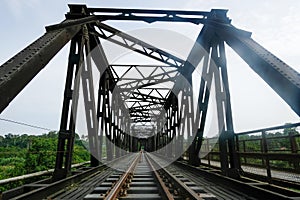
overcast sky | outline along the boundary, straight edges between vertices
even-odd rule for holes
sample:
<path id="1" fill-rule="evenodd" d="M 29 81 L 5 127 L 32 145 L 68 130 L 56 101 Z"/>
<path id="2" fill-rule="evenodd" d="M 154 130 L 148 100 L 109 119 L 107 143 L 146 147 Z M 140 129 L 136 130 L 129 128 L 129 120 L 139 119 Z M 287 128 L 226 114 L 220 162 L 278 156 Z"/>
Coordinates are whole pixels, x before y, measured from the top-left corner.
<path id="1" fill-rule="evenodd" d="M 220 8 L 229 9 L 228 15 L 232 20 L 233 26 L 252 32 L 252 38 L 295 69 L 300 72 L 299 54 L 300 50 L 300 0 L 281 0 L 275 1 L 245 0 L 241 1 L 227 0 L 153 0 L 149 1 L 143 0 L 96 0 L 83 2 L 89 6 L 102 7 L 165 9 L 196 10 L 209 11 L 213 8 Z M 299 122 L 299 118 L 289 107 L 286 103 L 282 100 L 228 47 L 227 49 L 229 78 L 231 93 L 235 132 L 291 123 Z M 64 80 L 66 73 L 68 45 L 47 65 L 47 66 L 15 99 L 0 115 L 0 117 L 48 128 L 52 130 L 58 130 L 62 103 L 62 97 L 64 86 Z M 58 23 L 64 19 L 64 15 L 68 10 L 67 3 L 83 3 L 79 1 L 70 1 L 54 0 L 50 1 L 28 0 L 2 0 L 0 8 L 1 25 L 0 40 L 0 65 L 32 42 L 46 32 L 44 28 L 47 25 Z M 177 25 L 167 25 L 163 23 L 154 23 L 150 25 L 143 23 L 133 23 L 129 26 L 124 23 L 114 22 L 113 25 L 122 30 L 129 31 L 138 28 L 146 27 L 165 28 L 183 34 L 192 39 L 196 37 L 200 29 L 194 25 Z M 18 134 L 24 133 L 39 134 L 46 131 L 30 128 L 0 121 L 0 136 L 10 132 Z"/>

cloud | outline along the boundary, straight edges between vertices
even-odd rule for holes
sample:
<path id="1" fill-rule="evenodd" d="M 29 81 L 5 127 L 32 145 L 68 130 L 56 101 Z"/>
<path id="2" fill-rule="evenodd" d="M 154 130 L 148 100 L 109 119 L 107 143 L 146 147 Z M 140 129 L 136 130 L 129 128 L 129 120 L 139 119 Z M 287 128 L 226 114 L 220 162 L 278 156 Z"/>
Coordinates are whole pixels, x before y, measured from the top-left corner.
<path id="1" fill-rule="evenodd" d="M 28 8 L 38 10 L 37 7 L 40 7 L 41 4 L 39 0 L 25 0 L 27 1 L 19 0 L 4 0 L 6 5 L 10 11 L 16 19 L 21 19 L 23 14 L 28 11 Z"/>
<path id="2" fill-rule="evenodd" d="M 21 4 L 19 0 L 5 0 L 5 2 L 11 12 L 14 16 L 14 17 L 19 18 L 17 17 L 21 16 Z"/>

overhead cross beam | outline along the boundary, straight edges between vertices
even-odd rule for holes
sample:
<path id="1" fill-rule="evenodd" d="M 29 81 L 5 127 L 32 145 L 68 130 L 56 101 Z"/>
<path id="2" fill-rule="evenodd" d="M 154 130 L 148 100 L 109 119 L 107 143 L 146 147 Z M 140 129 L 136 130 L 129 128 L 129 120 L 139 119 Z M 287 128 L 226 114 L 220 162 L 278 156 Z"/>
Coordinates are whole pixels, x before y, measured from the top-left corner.
<path id="1" fill-rule="evenodd" d="M 137 84 L 144 81 L 148 81 L 148 83 L 152 80 L 163 80 L 167 81 L 171 80 L 175 77 L 179 75 L 178 72 L 178 70 L 174 70 L 166 72 L 165 72 L 153 75 L 150 74 L 150 76 L 138 78 L 137 77 L 127 78 L 121 78 L 117 81 L 128 80 L 133 80 L 125 83 L 118 84 L 118 87 L 126 86 L 131 85 L 132 87 L 132 84 Z M 173 73 L 174 74 L 175 72 L 175 76 L 171 76 L 169 75 Z M 167 79 L 164 77 L 168 77 Z"/>
<path id="2" fill-rule="evenodd" d="M 160 103 L 164 103 L 166 99 L 165 98 L 153 96 L 149 94 L 144 94 L 140 92 L 135 92 L 131 93 L 135 96 L 133 98 L 139 99 L 138 98 L 137 96 L 141 96 L 143 100 L 148 100 L 152 102 L 154 102 L 158 101 Z"/>
<path id="3" fill-rule="evenodd" d="M 181 59 L 167 52 L 136 38 L 125 33 L 119 30 L 105 24 L 97 22 L 96 26 L 99 30 L 94 33 L 97 36 L 124 47 L 129 49 L 133 51 L 149 57 L 153 59 L 157 60 L 168 65 L 176 67 L 180 67 L 184 64 L 184 60 Z"/>
<path id="4" fill-rule="evenodd" d="M 195 24 L 207 24 L 214 25 L 219 22 L 215 20 L 210 20 L 215 17 L 224 21 L 220 21 L 222 22 L 230 23 L 231 20 L 227 18 L 221 18 L 217 16 L 214 9 L 209 12 L 205 11 L 193 11 L 171 10 L 156 10 L 134 9 L 126 9 L 104 8 L 89 8 L 84 5 L 69 5 L 71 12 L 67 13 L 66 16 L 69 19 L 74 19 L 73 21 L 69 21 L 64 23 L 50 26 L 46 26 L 47 30 L 61 29 L 76 25 L 79 25 L 96 22 L 97 21 L 116 20 L 143 21 L 148 23 L 159 22 L 189 22 Z M 75 13 L 81 13 L 83 9 L 86 15 L 79 15 Z"/>
<path id="5" fill-rule="evenodd" d="M 101 8 L 87 8 L 89 12 L 96 16 L 101 20 L 135 20 L 144 21 L 148 23 L 152 23 L 158 21 L 182 22 L 190 22 L 195 24 L 204 23 L 206 18 L 212 13 L 208 12 L 200 11 L 196 11 L 168 10 L 155 10 L 133 9 L 121 9 Z"/>

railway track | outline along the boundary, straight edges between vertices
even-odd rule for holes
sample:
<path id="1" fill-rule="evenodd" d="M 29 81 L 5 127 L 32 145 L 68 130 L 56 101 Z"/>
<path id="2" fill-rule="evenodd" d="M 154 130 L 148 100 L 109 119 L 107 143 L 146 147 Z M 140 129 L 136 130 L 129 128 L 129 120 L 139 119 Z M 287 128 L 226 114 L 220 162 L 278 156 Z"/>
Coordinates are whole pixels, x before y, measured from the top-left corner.
<path id="1" fill-rule="evenodd" d="M 153 200 L 160 199 L 201 199 L 200 188 L 194 183 L 186 180 L 185 178 L 176 176 L 164 169 L 148 155 L 143 152 L 139 152 L 123 174 L 118 170 L 112 174 L 89 194 L 84 197 L 85 200 L 114 199 L 128 199 L 126 200 L 141 199 Z"/>

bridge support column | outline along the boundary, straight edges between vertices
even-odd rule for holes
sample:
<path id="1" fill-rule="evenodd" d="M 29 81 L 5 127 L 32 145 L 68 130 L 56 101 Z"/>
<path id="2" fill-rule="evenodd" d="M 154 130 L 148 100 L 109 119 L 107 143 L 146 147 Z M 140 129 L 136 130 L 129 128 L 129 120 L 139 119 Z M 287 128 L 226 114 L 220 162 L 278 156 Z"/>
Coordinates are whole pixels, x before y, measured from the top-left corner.
<path id="1" fill-rule="evenodd" d="M 172 138 L 171 133 L 172 135 L 171 128 L 172 124 L 171 113 L 171 107 L 169 107 L 166 111 L 167 116 L 166 127 L 166 154 L 165 154 L 168 158 L 172 157 L 172 146 L 171 142 Z"/>
<path id="2" fill-rule="evenodd" d="M 230 98 L 229 85 L 227 71 L 225 52 L 224 42 L 217 37 L 212 45 L 212 58 L 216 65 L 214 73 L 216 94 L 216 98 L 218 118 L 218 124 L 220 133 L 219 140 L 220 155 L 221 169 L 223 174 L 230 176 L 235 177 L 239 176 L 239 172 L 238 159 L 236 152 L 234 137 L 234 132 L 233 127 L 231 105 Z"/>
<path id="3" fill-rule="evenodd" d="M 78 33 L 71 41 L 67 73 L 65 87 L 64 98 L 62 112 L 60 128 L 58 135 L 58 142 L 57 153 L 56 157 L 55 170 L 51 181 L 56 181 L 65 178 L 69 173 L 70 175 L 73 149 L 75 133 L 75 120 L 73 116 L 74 110 L 70 110 L 71 105 L 72 101 L 72 85 L 74 82 L 75 77 L 78 71 L 80 59 L 80 55 L 76 51 L 77 48 L 81 48 L 81 38 Z"/>
<path id="4" fill-rule="evenodd" d="M 99 146 L 98 125 L 99 125 L 98 120 L 95 102 L 94 89 L 93 77 L 92 66 L 92 61 L 90 39 L 91 39 L 89 33 L 87 26 L 85 25 L 83 28 L 83 34 L 82 39 L 85 45 L 81 50 L 80 48 L 81 54 L 81 65 L 79 77 L 82 84 L 83 96 L 84 101 L 85 115 L 87 128 L 89 143 L 89 149 L 91 156 L 90 161 L 91 159 L 91 167 L 95 167 L 99 165 L 99 160 L 101 159 L 101 155 L 99 150 L 101 146 Z M 79 85 L 79 80 L 77 80 L 77 81 Z M 76 88 L 79 90 L 79 87 Z M 84 52 L 85 50 L 85 56 Z"/>
<path id="5" fill-rule="evenodd" d="M 102 84 L 103 102 L 102 107 L 103 119 L 102 117 L 103 123 L 103 131 L 105 132 L 106 144 L 106 157 L 108 161 L 112 160 L 113 158 L 114 153 L 113 150 L 113 141 L 111 127 L 111 116 L 110 103 L 109 84 L 110 83 L 109 76 L 107 71 L 105 71 L 103 75 L 101 76 L 102 82 L 101 80 Z"/>

